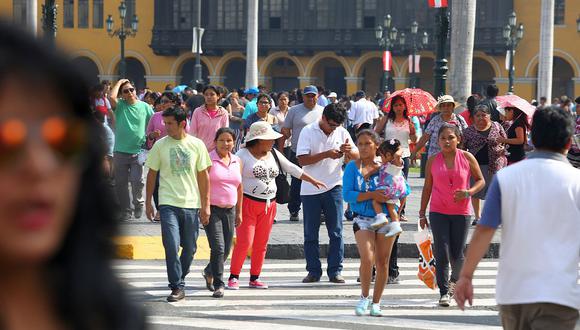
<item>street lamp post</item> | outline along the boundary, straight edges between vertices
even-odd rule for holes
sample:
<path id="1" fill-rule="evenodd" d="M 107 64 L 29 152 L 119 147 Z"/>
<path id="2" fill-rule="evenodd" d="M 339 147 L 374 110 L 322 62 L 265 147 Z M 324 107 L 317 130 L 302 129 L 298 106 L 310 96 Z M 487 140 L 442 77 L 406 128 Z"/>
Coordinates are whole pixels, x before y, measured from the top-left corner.
<path id="1" fill-rule="evenodd" d="M 445 57 L 445 53 L 447 45 L 449 26 L 449 20 L 447 7 L 438 8 L 437 19 L 437 31 L 436 35 L 437 39 L 437 45 L 436 58 L 434 72 L 434 93 L 436 98 L 445 94 L 446 94 L 446 82 L 448 69 L 447 64 L 448 62 Z"/>
<path id="2" fill-rule="evenodd" d="M 132 18 L 131 24 L 131 28 L 125 28 L 125 20 L 127 9 L 125 1 L 121 1 L 121 2 L 118 8 L 121 22 L 120 27 L 117 29 L 113 30 L 114 24 L 113 20 L 112 15 L 108 15 L 108 17 L 106 21 L 107 31 L 110 37 L 118 37 L 120 41 L 121 50 L 121 54 L 119 69 L 120 78 L 125 78 L 126 76 L 125 44 L 125 39 L 128 37 L 135 37 L 138 29 L 138 17 L 134 14 Z"/>
<path id="3" fill-rule="evenodd" d="M 375 29 L 375 36 L 378 42 L 380 47 L 384 47 L 387 54 L 391 54 L 392 49 L 396 42 L 397 38 L 398 31 L 395 27 L 391 27 L 392 22 L 392 18 L 388 13 L 384 18 L 383 27 L 379 24 Z M 390 74 L 390 70 L 384 70 L 383 75 L 383 92 L 387 90 L 394 91 L 394 85 L 393 80 Z M 392 61 L 392 55 L 387 57 L 386 61 Z M 390 69 L 388 66 L 386 69 Z"/>
<path id="4" fill-rule="evenodd" d="M 415 70 L 415 66 L 417 51 L 426 47 L 429 41 L 429 36 L 427 32 L 422 33 L 420 43 L 418 40 L 418 24 L 415 20 L 411 25 L 411 30 L 410 28 L 411 36 L 411 51 L 410 74 L 409 87 L 416 88 L 418 84 L 417 73 Z M 406 36 L 402 31 L 399 42 L 400 40 L 401 47 L 405 47 L 406 41 Z"/>
<path id="5" fill-rule="evenodd" d="M 56 16 L 57 18 L 57 8 L 55 0 L 46 0 L 42 7 L 42 17 L 43 37 L 50 46 L 54 47 L 55 43 L 55 39 L 57 27 Z"/>
<path id="6" fill-rule="evenodd" d="M 194 47 L 196 51 L 195 63 L 194 70 L 194 82 L 197 84 L 203 84 L 202 74 L 201 57 L 201 42 L 203 31 L 201 27 L 201 0 L 197 0 L 197 26 L 195 27 L 196 31 L 195 35 L 196 37 L 195 44 L 196 42 L 196 47 Z"/>
<path id="7" fill-rule="evenodd" d="M 514 88 L 514 52 L 522 38 L 523 38 L 524 30 L 523 24 L 520 23 L 517 27 L 517 21 L 515 12 L 512 12 L 508 19 L 508 24 L 504 27 L 503 36 L 507 46 L 509 54 L 509 83 L 508 92 L 513 94 Z"/>

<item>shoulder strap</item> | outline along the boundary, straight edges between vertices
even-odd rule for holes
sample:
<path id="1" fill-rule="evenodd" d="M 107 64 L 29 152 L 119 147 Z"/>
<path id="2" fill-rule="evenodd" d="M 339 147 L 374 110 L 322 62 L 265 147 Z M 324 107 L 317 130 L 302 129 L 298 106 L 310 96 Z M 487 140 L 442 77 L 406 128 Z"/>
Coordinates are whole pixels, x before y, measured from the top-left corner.
<path id="1" fill-rule="evenodd" d="M 285 175 L 285 173 L 282 168 L 278 157 L 277 154 L 278 152 L 274 147 L 271 151 L 279 169 L 280 174 Z"/>

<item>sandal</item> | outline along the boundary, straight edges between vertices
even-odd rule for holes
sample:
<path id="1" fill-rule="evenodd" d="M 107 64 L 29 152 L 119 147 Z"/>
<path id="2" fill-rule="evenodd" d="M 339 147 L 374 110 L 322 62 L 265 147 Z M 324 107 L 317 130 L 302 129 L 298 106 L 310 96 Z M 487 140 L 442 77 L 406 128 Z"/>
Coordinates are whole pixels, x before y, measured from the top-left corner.
<path id="1" fill-rule="evenodd" d="M 408 220 L 408 218 L 403 214 L 401 214 L 399 218 L 399 221 L 402 222 L 407 222 Z"/>

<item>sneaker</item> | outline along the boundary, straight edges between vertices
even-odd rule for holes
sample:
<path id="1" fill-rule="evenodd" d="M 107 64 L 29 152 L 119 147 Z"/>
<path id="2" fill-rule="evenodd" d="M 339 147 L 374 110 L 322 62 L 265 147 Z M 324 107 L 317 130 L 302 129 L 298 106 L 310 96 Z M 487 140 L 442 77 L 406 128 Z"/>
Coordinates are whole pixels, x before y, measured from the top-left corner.
<path id="1" fill-rule="evenodd" d="M 175 288 L 177 289 L 172 289 L 172 290 L 171 294 L 167 297 L 167 301 L 170 302 L 176 302 L 184 299 L 185 297 L 185 293 L 183 288 Z"/>
<path id="2" fill-rule="evenodd" d="M 353 221 L 354 217 L 354 216 L 353 212 L 349 209 L 344 212 L 344 216 L 347 221 Z"/>
<path id="3" fill-rule="evenodd" d="M 334 276 L 330 278 L 329 277 L 329 282 L 340 284 L 345 283 L 345 280 L 343 276 L 339 274 L 339 275 Z"/>
<path id="4" fill-rule="evenodd" d="M 227 284 L 226 288 L 230 290 L 239 290 L 239 280 L 236 278 L 231 278 L 233 279 L 229 279 Z"/>
<path id="5" fill-rule="evenodd" d="M 206 284 L 206 288 L 210 291 L 213 292 L 214 290 L 213 282 L 213 278 L 212 276 L 205 273 L 205 271 L 202 271 L 202 275 L 205 280 Z"/>
<path id="6" fill-rule="evenodd" d="M 447 294 L 445 294 L 441 296 L 438 304 L 442 307 L 449 307 L 450 305 L 450 296 Z"/>
<path id="7" fill-rule="evenodd" d="M 387 224 L 388 222 L 386 215 L 384 213 L 380 213 L 375 216 L 375 220 L 374 222 L 370 224 L 370 228 L 374 230 L 375 230 Z"/>
<path id="8" fill-rule="evenodd" d="M 456 284 L 455 282 L 449 282 L 448 285 L 448 294 L 451 299 L 453 297 Z"/>
<path id="9" fill-rule="evenodd" d="M 268 289 L 268 285 L 262 282 L 258 279 L 249 282 L 249 286 L 250 288 L 259 289 Z"/>
<path id="10" fill-rule="evenodd" d="M 364 298 L 365 297 L 361 297 L 355 308 L 355 313 L 357 316 L 361 316 L 365 314 L 369 307 L 370 303 L 370 301 L 368 297 Z"/>
<path id="11" fill-rule="evenodd" d="M 220 287 L 216 289 L 215 290 L 212 296 L 214 298 L 223 298 L 224 294 L 224 287 Z"/>
<path id="12" fill-rule="evenodd" d="M 321 279 L 310 274 L 308 274 L 304 279 L 303 277 L 302 283 L 310 283 L 319 282 L 320 280 Z"/>
<path id="13" fill-rule="evenodd" d="M 386 237 L 392 237 L 397 235 L 403 232 L 403 231 L 399 222 L 391 222 L 388 230 L 385 234 Z"/>
<path id="14" fill-rule="evenodd" d="M 380 303 L 372 303 L 371 305 L 370 312 L 370 316 L 381 317 L 382 315 L 382 311 L 380 305 Z"/>
<path id="15" fill-rule="evenodd" d="M 472 226 L 476 226 L 478 223 L 479 219 L 474 219 L 471 224 Z"/>
<path id="16" fill-rule="evenodd" d="M 400 284 L 400 281 L 398 276 L 394 277 L 396 276 L 389 276 L 388 279 L 387 284 Z"/>
<path id="17" fill-rule="evenodd" d="M 290 217 L 289 221 L 296 222 L 300 221 L 299 220 L 298 212 L 294 213 L 292 213 L 291 212 Z"/>
<path id="18" fill-rule="evenodd" d="M 121 212 L 117 215 L 117 219 L 120 221 L 127 221 L 131 220 L 131 213 L 129 212 Z"/>
<path id="19" fill-rule="evenodd" d="M 141 206 L 136 206 L 134 209 L 134 210 L 133 214 L 136 219 L 140 219 L 142 217 L 143 213 L 143 207 Z"/>

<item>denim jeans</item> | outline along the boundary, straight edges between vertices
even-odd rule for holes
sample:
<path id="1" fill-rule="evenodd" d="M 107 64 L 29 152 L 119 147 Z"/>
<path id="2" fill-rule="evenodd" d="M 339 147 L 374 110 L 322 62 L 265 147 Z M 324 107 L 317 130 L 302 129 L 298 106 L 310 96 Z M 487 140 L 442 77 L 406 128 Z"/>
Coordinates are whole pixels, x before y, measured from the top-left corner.
<path id="1" fill-rule="evenodd" d="M 324 193 L 313 195 L 301 195 L 304 211 L 304 250 L 306 261 L 306 269 L 310 275 L 317 278 L 321 278 L 322 272 L 319 250 L 319 229 L 321 224 L 320 217 L 322 212 L 324 212 L 326 219 L 325 223 L 329 237 L 328 266 L 327 275 L 331 278 L 340 274 L 343 268 L 342 264 L 344 256 L 344 252 L 342 215 L 343 211 L 342 190 L 342 186 L 339 185 Z"/>
<path id="2" fill-rule="evenodd" d="M 296 178 L 292 176 L 291 178 L 290 197 L 290 201 L 288 204 L 288 209 L 291 214 L 300 212 L 301 197 L 300 193 L 301 187 L 301 180 Z M 295 151 L 291 151 L 291 154 L 289 160 L 293 163 L 299 166 Z"/>
<path id="3" fill-rule="evenodd" d="M 166 205 L 160 205 L 159 210 L 160 214 L 162 239 L 165 251 L 166 265 L 170 289 L 185 288 L 185 278 L 189 271 L 190 266 L 197 248 L 196 243 L 198 237 L 199 221 L 199 209 L 182 208 Z M 182 248 L 181 255 L 178 255 L 180 246 Z"/>
<path id="4" fill-rule="evenodd" d="M 211 251 L 210 256 L 210 261 L 204 271 L 206 275 L 211 275 L 213 278 L 213 283 L 215 288 L 224 287 L 223 277 L 224 267 L 224 262 L 229 254 L 233 239 L 235 224 L 235 207 L 229 208 L 222 208 L 212 205 L 210 219 L 208 225 L 204 226 Z"/>
<path id="5" fill-rule="evenodd" d="M 470 220 L 470 215 L 447 215 L 434 212 L 430 212 L 429 217 L 430 224 L 433 235 L 434 255 L 436 262 L 436 275 L 437 283 L 441 295 L 448 294 L 449 268 L 449 264 L 451 264 L 451 271 L 450 282 L 456 282 L 459 278 L 459 274 L 463 265 L 464 259 L 464 251 Z"/>

